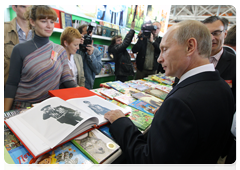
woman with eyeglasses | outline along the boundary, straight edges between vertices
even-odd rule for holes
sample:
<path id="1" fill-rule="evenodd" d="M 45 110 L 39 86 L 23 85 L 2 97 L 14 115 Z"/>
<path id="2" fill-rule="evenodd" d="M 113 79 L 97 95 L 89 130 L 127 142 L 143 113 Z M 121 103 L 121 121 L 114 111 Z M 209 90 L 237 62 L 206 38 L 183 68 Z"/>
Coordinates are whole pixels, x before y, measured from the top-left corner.
<path id="1" fill-rule="evenodd" d="M 10 65 L 10 70 L 8 79 L 5 87 L 4 98 L 4 111 L 14 109 L 30 107 L 32 104 L 41 102 L 49 97 L 48 92 L 50 90 L 59 89 L 59 85 L 63 83 L 65 87 L 76 87 L 77 85 L 75 81 L 72 78 L 68 64 L 66 50 L 60 45 L 56 44 L 49 40 L 49 38 L 52 34 L 54 27 L 54 23 L 57 18 L 56 12 L 48 6 L 44 5 L 35 5 L 28 8 L 26 15 L 26 19 L 29 20 L 29 24 L 30 28 L 34 30 L 34 35 L 33 39 L 24 43 L 16 45 L 13 49 L 11 56 Z"/>

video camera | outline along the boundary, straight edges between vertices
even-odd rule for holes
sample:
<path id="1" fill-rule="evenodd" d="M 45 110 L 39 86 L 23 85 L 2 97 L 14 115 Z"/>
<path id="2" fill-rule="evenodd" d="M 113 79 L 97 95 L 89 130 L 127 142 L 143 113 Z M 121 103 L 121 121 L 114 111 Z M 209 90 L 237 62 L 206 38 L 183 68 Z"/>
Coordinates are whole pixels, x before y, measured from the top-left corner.
<path id="1" fill-rule="evenodd" d="M 152 24 L 152 23 L 153 22 L 149 21 L 145 23 L 144 23 L 141 27 L 142 34 L 137 38 L 150 38 L 151 34 L 152 31 L 157 29 L 157 26 Z"/>
<path id="2" fill-rule="evenodd" d="M 86 52 L 87 51 L 86 47 L 87 45 L 92 43 L 92 37 L 90 35 L 92 32 L 94 27 L 96 27 L 96 23 L 95 22 L 91 22 L 88 26 L 87 30 L 87 34 L 83 36 L 85 37 L 83 37 L 84 39 L 84 43 L 82 44 L 80 44 L 80 49 L 81 47 L 82 51 Z"/>

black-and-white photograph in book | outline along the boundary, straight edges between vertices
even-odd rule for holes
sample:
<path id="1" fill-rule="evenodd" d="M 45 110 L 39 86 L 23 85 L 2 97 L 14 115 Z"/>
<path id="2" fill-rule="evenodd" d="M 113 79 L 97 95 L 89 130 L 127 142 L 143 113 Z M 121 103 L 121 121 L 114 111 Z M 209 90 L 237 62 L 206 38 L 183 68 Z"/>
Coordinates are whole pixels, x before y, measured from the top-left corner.
<path id="1" fill-rule="evenodd" d="M 58 122 L 63 123 L 65 123 L 74 126 L 83 119 L 80 115 L 81 112 L 80 111 L 65 107 L 66 106 L 60 106 L 62 105 L 55 107 L 51 107 L 51 105 L 47 105 L 42 108 L 41 111 L 43 111 L 43 120 L 46 120 L 52 117 L 53 118 L 57 120 Z"/>
<path id="2" fill-rule="evenodd" d="M 127 110 L 116 105 L 98 96 L 91 96 L 89 97 L 79 98 L 69 99 L 68 102 L 69 102 L 77 107 L 78 107 L 82 110 L 87 111 L 85 112 L 92 114 L 90 115 L 96 116 L 99 120 L 99 124 L 101 124 L 106 122 L 108 121 L 104 118 L 104 114 L 109 111 L 112 110 L 118 109 L 122 110 L 125 114 L 132 111 L 128 110 Z"/>

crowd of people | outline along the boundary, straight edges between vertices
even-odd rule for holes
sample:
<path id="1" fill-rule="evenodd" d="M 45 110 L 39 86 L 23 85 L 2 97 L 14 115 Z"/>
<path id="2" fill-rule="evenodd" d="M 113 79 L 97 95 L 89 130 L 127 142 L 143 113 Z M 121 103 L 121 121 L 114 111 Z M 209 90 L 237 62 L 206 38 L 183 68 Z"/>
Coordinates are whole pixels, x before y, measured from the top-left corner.
<path id="1" fill-rule="evenodd" d="M 233 163 L 236 158 L 236 133 L 231 132 L 235 125 L 236 99 L 236 25 L 228 31 L 228 20 L 217 16 L 211 16 L 201 22 L 192 20 L 182 21 L 170 27 L 162 38 L 158 36 L 161 26 L 159 22 L 152 23 L 157 28 L 152 30 L 149 37 L 145 36 L 143 32 L 139 32 L 139 38 L 136 44 L 132 46 L 132 52 L 137 54 L 136 63 L 137 67 L 136 80 L 160 72 L 164 73 L 168 76 L 176 77 L 173 89 L 168 95 L 161 106 L 155 114 L 151 127 L 144 136 L 131 121 L 119 110 L 112 110 L 106 113 L 105 117 L 111 123 L 110 132 L 115 140 L 121 147 L 123 153 L 115 163 L 150 163 L 154 164 L 159 163 L 169 164 L 174 163 L 210 164 L 215 163 L 221 158 L 226 158 L 225 163 Z M 93 88 L 95 77 L 101 70 L 103 65 L 101 61 L 101 52 L 91 44 L 84 45 L 84 37 L 87 33 L 87 25 L 82 25 L 78 28 L 66 27 L 60 36 L 61 44 L 56 44 L 48 39 L 52 34 L 57 16 L 55 12 L 51 7 L 44 5 L 12 5 L 12 9 L 16 12 L 17 16 L 9 22 L 4 23 L 4 111 L 27 107 L 49 98 L 48 91 L 56 89 L 82 86 L 89 89 Z M 127 81 L 129 75 L 134 76 L 133 66 L 127 50 L 135 33 L 135 22 L 132 21 L 130 30 L 123 41 L 121 34 L 114 36 L 109 47 L 109 54 L 113 55 L 115 63 L 115 72 L 116 80 Z"/>

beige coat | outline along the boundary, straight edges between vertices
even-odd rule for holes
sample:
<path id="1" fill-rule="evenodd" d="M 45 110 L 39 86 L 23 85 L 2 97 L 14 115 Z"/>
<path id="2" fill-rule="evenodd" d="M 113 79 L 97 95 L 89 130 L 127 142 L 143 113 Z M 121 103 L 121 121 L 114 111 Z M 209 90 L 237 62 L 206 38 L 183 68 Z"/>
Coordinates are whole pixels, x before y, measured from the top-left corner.
<path id="1" fill-rule="evenodd" d="M 85 87 L 85 81 L 84 72 L 83 65 L 82 56 L 76 53 L 75 55 L 74 53 L 74 59 L 77 69 L 78 74 L 77 83 L 80 87 L 81 86 Z"/>
<path id="2" fill-rule="evenodd" d="M 16 25 L 16 18 L 15 18 L 9 22 L 5 22 L 4 25 L 4 87 L 8 78 L 10 65 L 10 57 L 14 46 L 19 43 L 18 32 L 17 34 Z"/>

